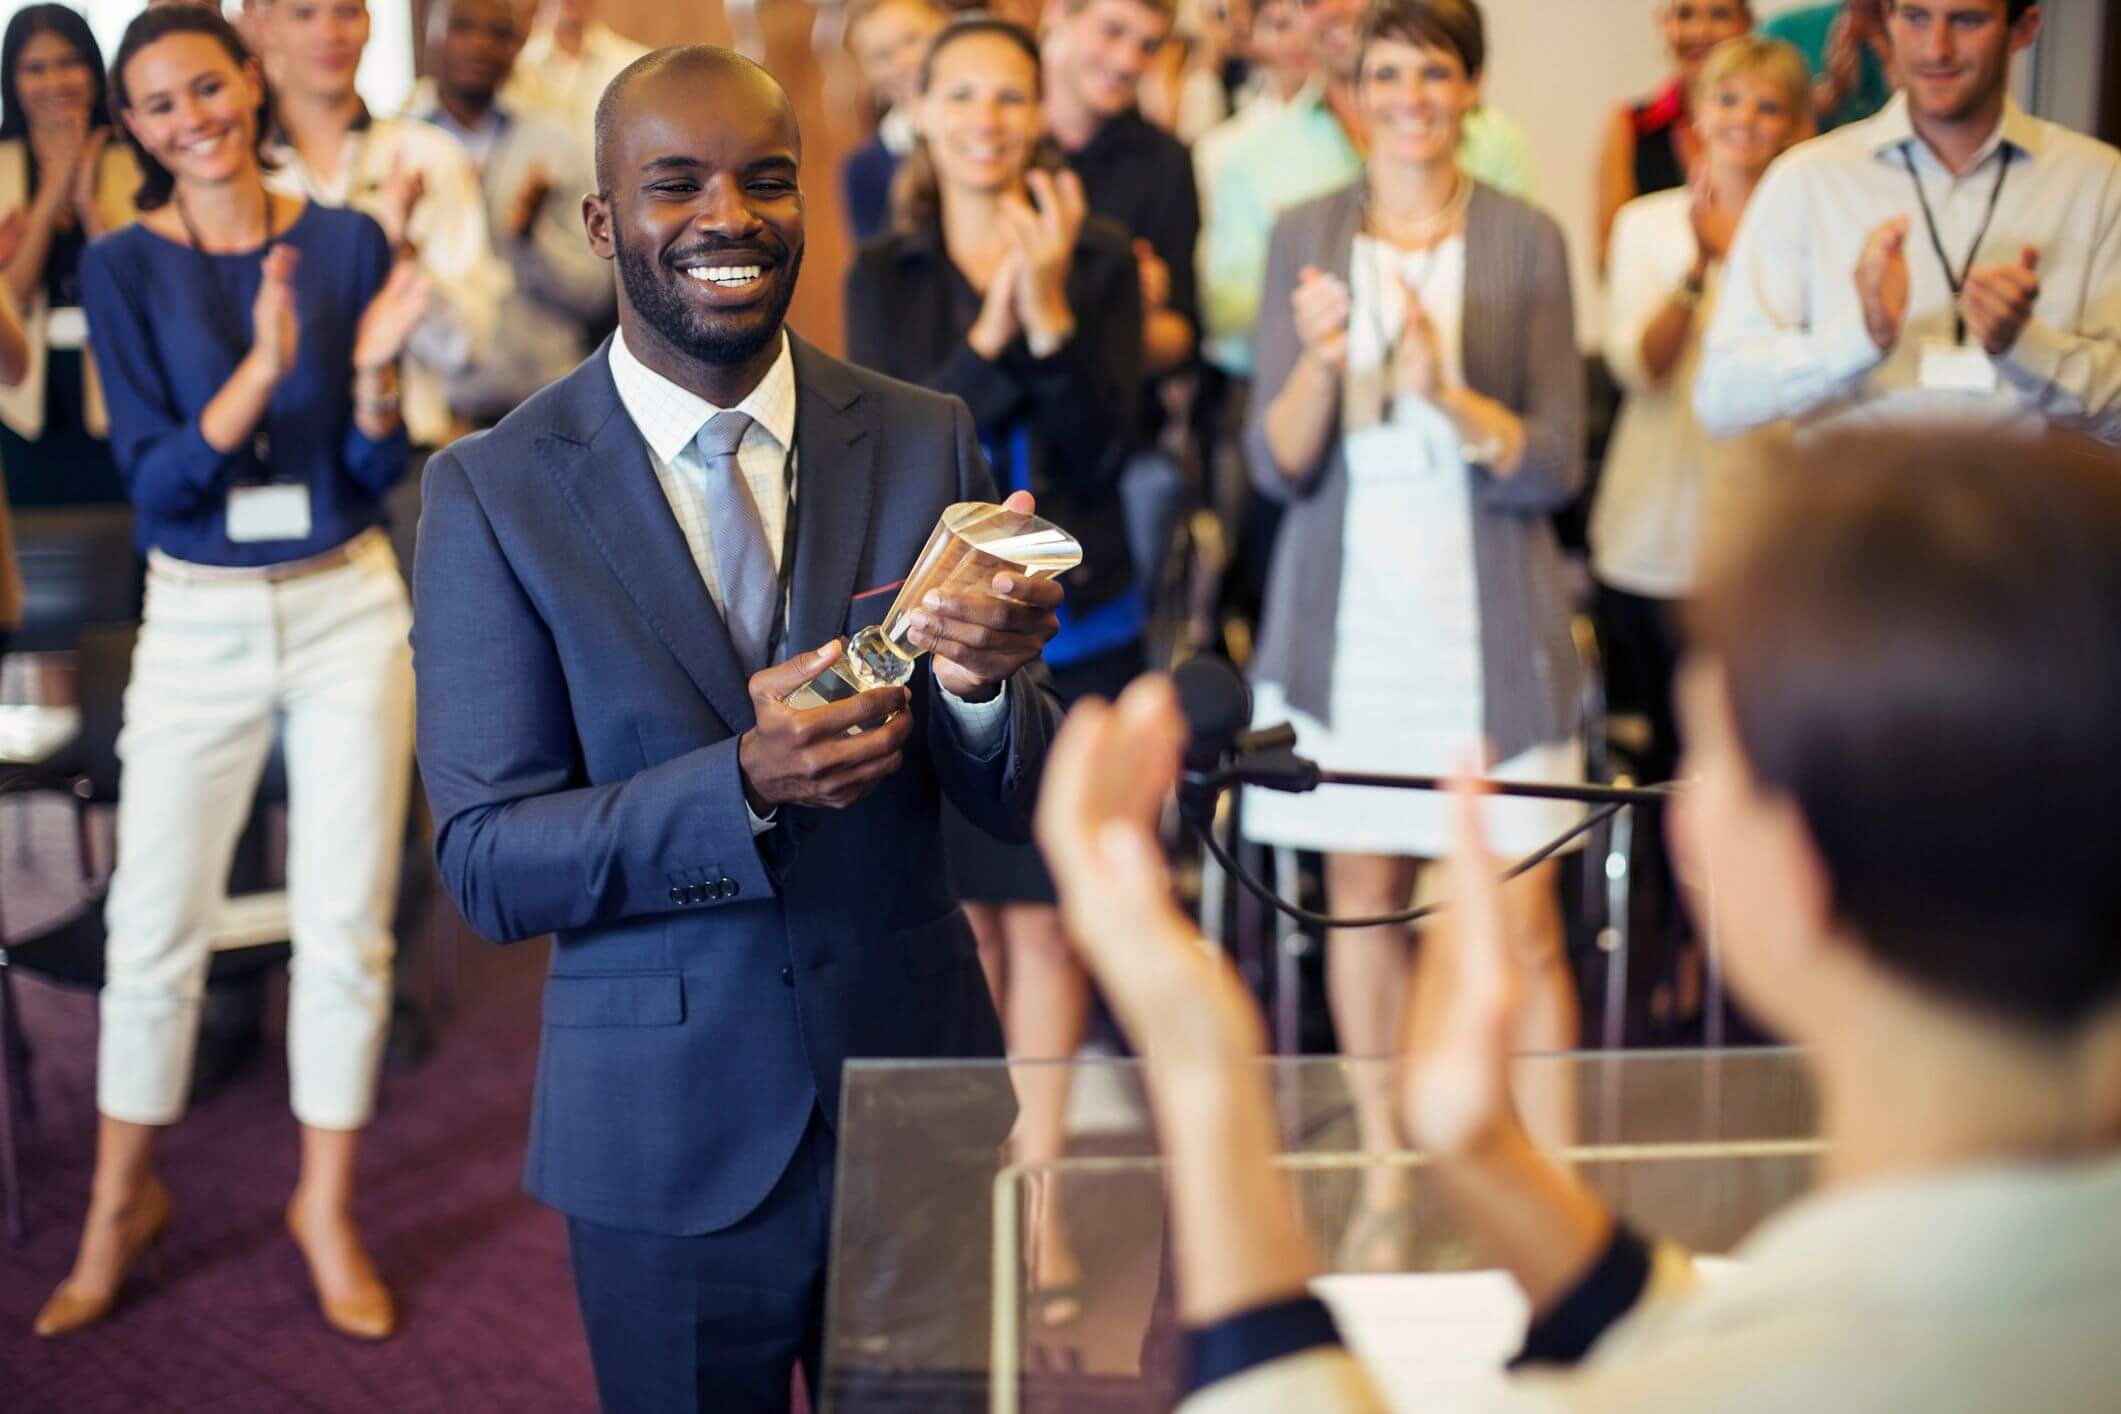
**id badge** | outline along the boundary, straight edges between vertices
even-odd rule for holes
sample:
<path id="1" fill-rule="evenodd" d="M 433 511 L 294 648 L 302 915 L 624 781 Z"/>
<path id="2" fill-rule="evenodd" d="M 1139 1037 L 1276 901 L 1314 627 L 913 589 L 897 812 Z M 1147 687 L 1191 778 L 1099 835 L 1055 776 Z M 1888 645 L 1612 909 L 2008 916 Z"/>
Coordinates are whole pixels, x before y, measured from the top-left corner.
<path id="1" fill-rule="evenodd" d="M 1957 344 L 1941 340 L 1929 340 L 1921 346 L 1918 368 L 1918 386 L 1925 390 L 1975 394 L 1993 394 L 2000 385 L 1996 366 L 1979 344 Z"/>
<path id="2" fill-rule="evenodd" d="M 50 309 L 47 315 L 45 335 L 48 349 L 79 350 L 86 347 L 88 329 L 83 307 L 76 305 L 62 305 Z"/>
<path id="3" fill-rule="evenodd" d="M 310 489 L 304 484 L 270 484 L 231 488 L 226 503 L 225 526 L 229 541 L 237 543 L 304 540 L 310 536 L 312 529 Z"/>

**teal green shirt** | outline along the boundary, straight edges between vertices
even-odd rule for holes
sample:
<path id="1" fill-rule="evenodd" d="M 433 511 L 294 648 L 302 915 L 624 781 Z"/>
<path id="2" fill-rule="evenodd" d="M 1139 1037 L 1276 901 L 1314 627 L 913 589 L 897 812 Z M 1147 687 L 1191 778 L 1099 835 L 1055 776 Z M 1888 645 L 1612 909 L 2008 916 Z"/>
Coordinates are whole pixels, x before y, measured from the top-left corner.
<path id="1" fill-rule="evenodd" d="M 1815 81 L 1824 76 L 1832 28 L 1845 9 L 1840 0 L 1832 0 L 1782 13 L 1762 23 L 1762 35 L 1787 42 L 1801 52 Z M 1875 51 L 1867 44 L 1860 47 L 1858 81 L 1854 92 L 1832 113 L 1820 116 L 1820 130 L 1824 131 L 1873 116 L 1885 106 L 1893 91 Z"/>
<path id="2" fill-rule="evenodd" d="M 1273 225 L 1284 210 L 1347 185 L 1362 170 L 1362 157 L 1325 101 L 1323 86 L 1315 86 L 1291 102 L 1286 112 L 1250 131 L 1241 149 L 1231 154 L 1218 177 L 1201 242 L 1200 271 L 1205 354 L 1212 363 L 1236 376 L 1249 376 L 1253 365 L 1252 341 Z M 1512 195 L 1530 196 L 1533 173 L 1528 142 L 1514 123 L 1484 107 L 1468 115 L 1461 134 L 1460 163 L 1469 176 Z"/>

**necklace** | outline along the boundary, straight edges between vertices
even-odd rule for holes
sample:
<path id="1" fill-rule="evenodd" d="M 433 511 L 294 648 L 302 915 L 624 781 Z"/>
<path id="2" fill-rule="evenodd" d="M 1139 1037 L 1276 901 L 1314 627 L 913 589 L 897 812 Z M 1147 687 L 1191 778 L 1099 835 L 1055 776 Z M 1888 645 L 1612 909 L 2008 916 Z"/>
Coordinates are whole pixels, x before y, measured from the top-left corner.
<path id="1" fill-rule="evenodd" d="M 1454 233 L 1460 226 L 1470 205 L 1474 184 L 1454 165 L 1452 190 L 1445 202 L 1435 211 L 1421 216 L 1401 217 L 1385 212 L 1374 203 L 1367 181 L 1362 188 L 1363 220 L 1372 234 L 1401 250 L 1418 250 L 1432 246 Z"/>

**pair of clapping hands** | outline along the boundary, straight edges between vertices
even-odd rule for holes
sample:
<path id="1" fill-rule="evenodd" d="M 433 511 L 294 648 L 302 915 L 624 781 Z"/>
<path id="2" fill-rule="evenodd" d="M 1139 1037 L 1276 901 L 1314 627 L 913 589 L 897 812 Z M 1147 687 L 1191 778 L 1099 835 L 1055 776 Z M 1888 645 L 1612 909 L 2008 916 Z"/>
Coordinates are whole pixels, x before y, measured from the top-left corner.
<path id="1" fill-rule="evenodd" d="M 1996 262 L 1973 267 L 1968 271 L 1957 302 L 1969 333 L 1991 357 L 2002 357 L 2014 346 L 2032 315 L 2040 293 L 2037 248 L 2024 244 L 2017 262 Z M 1870 232 L 1853 273 L 1867 331 L 1881 352 L 1888 353 L 1897 345 L 1904 323 L 1909 297 L 1909 274 L 1906 247 L 1912 220 L 1904 214 L 1881 223 Z"/>
<path id="2" fill-rule="evenodd" d="M 1066 285 L 1075 247 L 1087 207 L 1083 187 L 1075 173 L 1032 170 L 1025 179 L 1034 201 L 1006 195 L 999 204 L 999 230 L 1007 252 L 988 279 L 977 318 L 965 337 L 975 352 L 986 361 L 997 360 L 1019 333 L 1025 336 L 1036 352 L 1049 352 L 1073 334 L 1075 319 L 1067 298 Z"/>
<path id="3" fill-rule="evenodd" d="M 1233 968 L 1177 907 L 1157 828 L 1164 801 L 1178 777 L 1188 729 L 1168 679 L 1146 676 L 1110 705 L 1092 698 L 1076 705 L 1049 753 L 1037 816 L 1036 837 L 1056 883 L 1067 932 L 1150 1070 L 1238 1070 L 1265 1052 L 1266 1032 L 1258 1007 Z M 1449 865 L 1451 904 L 1423 936 L 1420 986 L 1413 989 L 1400 1057 L 1403 1119 L 1412 1142 L 1435 1157 L 1471 1156 L 1523 1138 L 1508 1085 L 1511 1025 L 1522 989 L 1497 868 L 1484 843 L 1478 785 L 1462 778 L 1453 790 L 1458 842 Z"/>
<path id="4" fill-rule="evenodd" d="M 829 669 L 845 648 L 836 640 L 750 676 L 748 687 L 756 724 L 739 739 L 739 765 L 749 805 L 761 815 L 784 804 L 840 809 L 856 804 L 900 767 L 913 723 L 907 686 L 877 687 L 825 707 L 791 708 L 784 699 Z M 917 648 L 929 651 L 935 680 L 947 691 L 968 702 L 991 701 L 1011 675 L 1038 657 L 1058 630 L 1057 611 L 1064 593 L 1058 582 L 1004 570 L 992 579 L 989 592 L 931 591 L 910 616 L 907 638 Z M 1036 510 L 1032 494 L 1018 490 L 1003 504 L 1026 516 Z"/>
<path id="5" fill-rule="evenodd" d="M 1348 283 L 1339 276 L 1305 265 L 1291 297 L 1296 330 L 1305 354 L 1338 374 L 1346 370 L 1349 325 L 1352 303 Z M 1417 288 L 1399 272 L 1405 303 L 1401 334 L 1394 351 L 1391 374 L 1393 390 L 1433 402 L 1442 391 L 1444 366 L 1437 329 L 1427 315 Z"/>
<path id="6" fill-rule="evenodd" d="M 425 314 L 431 291 L 430 282 L 411 259 L 401 257 L 363 311 L 354 340 L 353 361 L 355 373 L 372 373 L 395 363 L 403 351 L 407 340 Z M 261 282 L 253 303 L 253 355 L 263 360 L 277 378 L 292 368 L 298 349 L 300 324 L 293 281 L 300 257 L 296 248 L 282 242 L 274 244 L 264 257 Z"/>

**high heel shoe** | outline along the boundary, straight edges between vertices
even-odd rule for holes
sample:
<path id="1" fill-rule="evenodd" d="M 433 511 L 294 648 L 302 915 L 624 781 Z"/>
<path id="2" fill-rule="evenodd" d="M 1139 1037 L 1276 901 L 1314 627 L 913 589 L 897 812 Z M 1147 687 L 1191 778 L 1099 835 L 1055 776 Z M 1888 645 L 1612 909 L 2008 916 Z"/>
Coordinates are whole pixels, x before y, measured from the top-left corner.
<path id="1" fill-rule="evenodd" d="M 297 1208 L 291 1206 L 286 1213 L 286 1227 L 304 1258 L 317 1294 L 320 1311 L 327 1325 L 342 1336 L 365 1341 L 382 1341 L 395 1333 L 397 1317 L 393 1298 L 380 1280 L 372 1276 L 357 1285 L 354 1290 L 334 1296 L 327 1293 Z"/>
<path id="2" fill-rule="evenodd" d="M 38 1337 L 51 1338 L 67 1335 L 104 1321 L 111 1313 L 134 1265 L 158 1240 L 168 1224 L 172 1208 L 169 1195 L 159 1182 L 150 1178 L 141 1200 L 117 1275 L 107 1291 L 90 1297 L 75 1291 L 71 1277 L 54 1292 L 35 1318 L 33 1329 Z"/>

